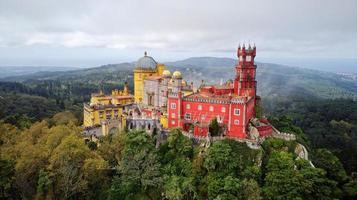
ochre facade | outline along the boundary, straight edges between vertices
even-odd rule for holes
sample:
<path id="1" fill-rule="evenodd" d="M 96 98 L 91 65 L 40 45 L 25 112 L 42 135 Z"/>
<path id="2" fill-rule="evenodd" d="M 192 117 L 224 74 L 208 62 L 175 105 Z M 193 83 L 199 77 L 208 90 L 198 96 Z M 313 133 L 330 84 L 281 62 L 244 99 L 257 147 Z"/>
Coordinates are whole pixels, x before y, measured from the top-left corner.
<path id="1" fill-rule="evenodd" d="M 84 127 L 90 127 L 98 125 L 101 125 L 103 121 L 108 120 L 116 119 L 120 120 L 123 112 L 123 107 L 134 102 L 134 97 L 129 94 L 128 86 L 127 83 L 122 91 L 118 90 L 113 90 L 111 95 L 105 95 L 102 91 L 98 94 L 92 94 L 91 99 L 89 103 L 84 103 L 84 114 L 83 123 Z"/>
<path id="2" fill-rule="evenodd" d="M 143 100 L 144 94 L 144 81 L 146 77 L 153 76 L 160 76 L 162 75 L 164 70 L 165 70 L 165 65 L 163 64 L 157 63 L 152 57 L 148 56 L 146 52 L 145 51 L 144 57 L 140 58 L 136 64 L 136 66 L 134 70 L 134 94 L 135 102 L 140 104 Z"/>

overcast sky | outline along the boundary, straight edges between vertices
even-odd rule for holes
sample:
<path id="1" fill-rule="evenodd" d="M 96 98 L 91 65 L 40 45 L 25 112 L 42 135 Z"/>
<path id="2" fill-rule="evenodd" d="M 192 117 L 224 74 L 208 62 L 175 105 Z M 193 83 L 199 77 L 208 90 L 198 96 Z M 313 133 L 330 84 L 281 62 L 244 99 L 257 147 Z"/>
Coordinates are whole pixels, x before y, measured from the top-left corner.
<path id="1" fill-rule="evenodd" d="M 310 60 L 342 59 L 357 60 L 357 0 L 268 0 L 255 1 L 221 0 L 147 0 L 143 1 L 127 0 L 21 0 L 0 0 L 0 65 L 22 65 L 81 66 L 86 67 L 109 63 L 116 63 L 124 61 L 133 61 L 142 55 L 145 50 L 159 61 L 170 61 L 195 56 L 214 56 L 235 58 L 235 51 L 239 43 L 248 42 L 255 43 L 258 51 L 257 58 L 263 60 L 297 60 L 301 59 Z"/>

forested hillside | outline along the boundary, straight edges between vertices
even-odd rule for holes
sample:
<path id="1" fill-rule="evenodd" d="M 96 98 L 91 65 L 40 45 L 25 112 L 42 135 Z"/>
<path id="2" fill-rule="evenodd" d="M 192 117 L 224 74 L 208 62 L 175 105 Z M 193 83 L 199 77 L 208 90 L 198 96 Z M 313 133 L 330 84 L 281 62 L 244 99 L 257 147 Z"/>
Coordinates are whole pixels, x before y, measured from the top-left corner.
<path id="1" fill-rule="evenodd" d="M 321 149 L 316 150 L 319 159 L 313 160 L 317 168 L 312 168 L 307 161 L 295 158 L 294 150 L 296 143 L 275 139 L 269 139 L 264 142 L 262 150 L 253 150 L 247 147 L 245 143 L 241 143 L 231 140 L 224 140 L 215 142 L 208 148 L 195 143 L 181 134 L 179 130 L 172 130 L 166 142 L 163 142 L 159 148 L 155 148 L 156 139 L 143 132 L 131 132 L 102 138 L 98 144 L 91 142 L 85 143 L 77 126 L 75 117 L 69 113 L 60 113 L 48 120 L 35 123 L 28 130 L 20 130 L 8 124 L 0 123 L 0 167 L 1 179 L 0 184 L 1 198 L 20 199 L 91 199 L 227 199 L 334 199 L 338 198 L 351 199 L 357 194 L 357 182 L 347 175 L 337 158 L 327 150 Z"/>

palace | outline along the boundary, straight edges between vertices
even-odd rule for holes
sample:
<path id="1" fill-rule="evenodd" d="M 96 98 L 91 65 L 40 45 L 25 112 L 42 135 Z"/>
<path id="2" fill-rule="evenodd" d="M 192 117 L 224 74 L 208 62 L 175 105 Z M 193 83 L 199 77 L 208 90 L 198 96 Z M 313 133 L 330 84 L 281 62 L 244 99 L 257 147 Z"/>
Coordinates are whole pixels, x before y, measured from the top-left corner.
<path id="1" fill-rule="evenodd" d="M 195 137 L 203 137 L 210 136 L 209 127 L 212 120 L 217 120 L 221 128 L 221 136 L 239 139 L 257 139 L 272 134 L 272 128 L 267 120 L 258 120 L 255 115 L 255 108 L 258 103 L 260 98 L 256 94 L 257 83 L 256 80 L 256 66 L 254 62 L 256 54 L 256 47 L 248 45 L 247 49 L 244 45 L 238 47 L 237 53 L 238 61 L 235 67 L 235 75 L 233 81 L 228 81 L 224 84 L 216 85 L 209 85 L 201 84 L 198 88 L 194 88 L 193 83 L 188 83 L 184 81 L 181 72 L 175 71 L 171 74 L 164 64 L 159 64 L 145 52 L 143 57 L 136 62 L 134 72 L 134 96 L 130 95 L 126 84 L 123 91 L 113 90 L 112 95 L 96 94 L 92 94 L 91 102 L 84 105 L 84 127 L 101 126 L 102 130 L 100 135 L 108 134 L 108 130 L 114 127 L 116 123 L 122 130 L 124 126 L 129 129 L 144 128 L 151 133 L 156 129 L 162 130 L 174 128 L 181 128 L 184 132 L 192 134 Z"/>
<path id="2" fill-rule="evenodd" d="M 228 82 L 224 85 L 203 86 L 196 92 L 190 95 L 186 96 L 179 90 L 170 92 L 168 96 L 168 106 L 167 110 L 168 116 L 168 128 L 180 127 L 185 131 L 192 129 L 195 136 L 208 136 L 209 126 L 212 119 L 216 118 L 219 123 L 225 128 L 225 135 L 229 137 L 243 138 L 247 138 L 248 125 L 254 117 L 254 108 L 256 104 L 256 66 L 253 61 L 256 55 L 256 46 L 247 48 L 243 47 L 238 47 L 237 55 L 239 59 L 235 69 L 235 77 L 233 83 Z"/>

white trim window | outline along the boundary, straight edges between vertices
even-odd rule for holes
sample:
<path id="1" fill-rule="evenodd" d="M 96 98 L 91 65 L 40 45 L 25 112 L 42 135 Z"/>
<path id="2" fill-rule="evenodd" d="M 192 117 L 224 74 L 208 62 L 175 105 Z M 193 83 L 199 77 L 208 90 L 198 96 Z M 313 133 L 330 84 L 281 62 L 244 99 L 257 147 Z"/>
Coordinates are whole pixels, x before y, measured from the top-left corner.
<path id="1" fill-rule="evenodd" d="M 221 110 L 221 112 L 225 113 L 226 112 L 226 108 L 224 107 L 222 107 Z"/>
<path id="2" fill-rule="evenodd" d="M 240 109 L 234 109 L 234 115 L 239 116 L 240 116 Z"/>
<path id="3" fill-rule="evenodd" d="M 202 105 L 198 105 L 198 110 L 202 110 Z"/>
<path id="4" fill-rule="evenodd" d="M 186 109 L 190 109 L 190 104 L 187 104 L 186 107 Z"/>
<path id="5" fill-rule="evenodd" d="M 213 112 L 214 111 L 214 107 L 212 106 L 210 106 L 209 109 L 210 112 Z"/>
<path id="6" fill-rule="evenodd" d="M 185 116 L 186 121 L 187 120 L 191 120 L 191 114 L 190 113 L 186 113 Z"/>
<path id="7" fill-rule="evenodd" d="M 246 56 L 246 60 L 247 62 L 251 62 L 252 61 L 252 57 L 250 56 Z"/>
<path id="8" fill-rule="evenodd" d="M 239 125 L 239 120 L 234 120 L 234 125 Z"/>
<path id="9" fill-rule="evenodd" d="M 171 109 L 176 109 L 176 103 L 171 103 Z"/>
<path id="10" fill-rule="evenodd" d="M 172 120 L 171 123 L 173 125 L 175 125 L 175 120 Z"/>

